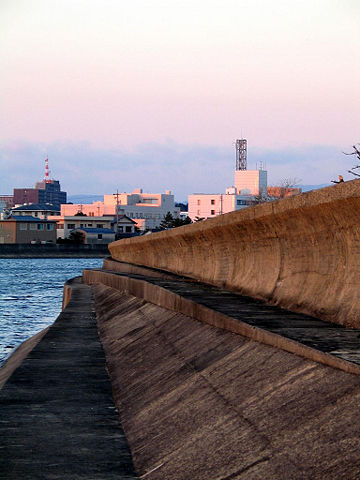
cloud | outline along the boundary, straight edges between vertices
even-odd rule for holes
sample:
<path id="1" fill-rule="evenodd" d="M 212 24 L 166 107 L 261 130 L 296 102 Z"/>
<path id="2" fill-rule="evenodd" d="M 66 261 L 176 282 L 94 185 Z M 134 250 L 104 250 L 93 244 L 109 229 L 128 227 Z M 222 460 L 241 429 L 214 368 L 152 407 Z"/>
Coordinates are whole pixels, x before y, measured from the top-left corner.
<path id="1" fill-rule="evenodd" d="M 233 145 L 227 147 L 212 145 L 191 145 L 179 144 L 170 139 L 162 143 L 155 142 L 139 144 L 131 150 L 123 148 L 96 148 L 86 142 L 58 142 L 42 144 L 20 141 L 3 143 L 0 147 L 0 194 L 11 194 L 14 188 L 31 187 L 44 177 L 44 160 L 48 155 L 51 174 L 53 178 L 60 180 L 62 189 L 71 194 L 105 194 L 128 191 L 140 187 L 145 191 L 157 193 L 170 189 L 178 201 L 186 200 L 189 193 L 221 193 L 234 182 L 235 152 Z M 254 169 L 262 163 L 268 171 L 268 183 L 273 186 L 286 178 L 300 178 L 304 184 L 328 183 L 331 179 L 335 179 L 339 173 L 344 174 L 345 179 L 353 179 L 349 173 L 346 177 L 347 170 L 352 166 L 352 158 L 344 156 L 342 152 L 350 147 L 317 145 L 277 149 L 249 148 L 248 157 L 248 169 Z"/>

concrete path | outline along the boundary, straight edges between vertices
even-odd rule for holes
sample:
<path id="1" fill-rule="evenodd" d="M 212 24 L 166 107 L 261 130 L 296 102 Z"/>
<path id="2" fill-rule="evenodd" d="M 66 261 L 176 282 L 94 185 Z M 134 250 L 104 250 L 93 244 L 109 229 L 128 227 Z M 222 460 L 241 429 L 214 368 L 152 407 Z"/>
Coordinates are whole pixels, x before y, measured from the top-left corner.
<path id="1" fill-rule="evenodd" d="M 8 480 L 63 479 L 109 480 L 136 479 L 129 449 L 114 406 L 110 383 L 105 366 L 105 357 L 98 338 L 91 288 L 81 284 L 79 279 L 74 279 L 72 297 L 65 311 L 61 313 L 46 335 L 9 379 L 0 392 L 0 478 Z"/>

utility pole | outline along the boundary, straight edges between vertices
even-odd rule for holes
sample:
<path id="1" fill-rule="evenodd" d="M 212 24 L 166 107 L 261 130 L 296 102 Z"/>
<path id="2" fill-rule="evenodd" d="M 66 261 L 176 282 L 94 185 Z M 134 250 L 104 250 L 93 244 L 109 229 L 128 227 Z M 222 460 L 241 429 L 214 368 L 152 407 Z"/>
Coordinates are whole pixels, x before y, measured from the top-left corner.
<path id="1" fill-rule="evenodd" d="M 119 228 L 118 229 L 119 213 L 119 197 L 118 188 L 116 194 L 112 194 L 115 196 L 116 196 L 116 234 L 118 234 Z"/>

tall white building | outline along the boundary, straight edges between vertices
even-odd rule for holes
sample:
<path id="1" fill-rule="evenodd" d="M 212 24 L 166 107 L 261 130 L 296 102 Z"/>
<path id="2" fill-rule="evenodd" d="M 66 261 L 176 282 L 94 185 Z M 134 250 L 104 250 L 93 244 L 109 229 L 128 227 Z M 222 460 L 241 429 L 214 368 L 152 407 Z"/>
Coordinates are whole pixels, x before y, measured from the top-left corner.
<path id="1" fill-rule="evenodd" d="M 266 194 L 267 190 L 267 170 L 235 170 L 235 183 L 236 193 L 244 195 L 253 195 Z"/>
<path id="2" fill-rule="evenodd" d="M 267 195 L 267 171 L 262 169 L 256 170 L 247 170 L 247 141 L 243 139 L 236 141 L 236 157 L 235 182 L 235 186 L 228 187 L 225 194 L 193 194 L 188 196 L 189 212 L 189 216 L 193 222 L 197 218 L 211 218 L 218 215 L 245 208 L 254 204 L 255 197 L 259 195 Z"/>

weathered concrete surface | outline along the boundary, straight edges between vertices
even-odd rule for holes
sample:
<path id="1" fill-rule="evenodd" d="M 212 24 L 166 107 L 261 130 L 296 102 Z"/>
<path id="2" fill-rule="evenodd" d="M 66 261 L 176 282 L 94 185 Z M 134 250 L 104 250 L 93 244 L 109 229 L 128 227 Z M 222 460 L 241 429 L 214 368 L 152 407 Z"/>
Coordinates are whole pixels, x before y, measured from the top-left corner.
<path id="1" fill-rule="evenodd" d="M 243 294 L 262 299 L 291 310 L 307 313 L 325 320 L 360 328 L 360 298 L 359 294 L 360 278 L 360 179 L 342 184 L 227 214 L 199 223 L 143 237 L 122 240 L 108 245 L 113 259 L 134 264 L 157 268 L 181 274 L 228 289 L 233 289 Z"/>
<path id="2" fill-rule="evenodd" d="M 200 322 L 178 313 L 169 311 L 102 285 L 94 285 L 99 329 L 121 421 L 130 444 L 136 469 L 139 475 L 148 480 L 338 480 L 360 479 L 360 418 L 358 412 L 360 397 L 360 377 L 328 367 Z"/>
<path id="3" fill-rule="evenodd" d="M 102 284 L 176 312 L 182 313 L 198 320 L 246 337 L 342 370 L 360 375 L 360 330 L 348 329 L 342 326 L 325 322 L 303 314 L 290 312 L 278 307 L 268 305 L 263 302 L 199 282 L 195 282 L 172 274 L 163 278 L 155 276 L 144 267 L 136 267 L 130 268 L 138 273 L 120 274 L 123 266 L 126 272 L 129 268 L 118 261 L 117 272 L 98 270 L 83 270 L 84 282 L 90 284 Z"/>
<path id="4" fill-rule="evenodd" d="M 110 383 L 105 366 L 105 357 L 98 338 L 91 288 L 74 280 L 70 302 L 42 339 L 14 372 L 0 392 L 0 478 L 8 480 L 22 479 L 31 480 L 77 479 L 92 480 L 114 480 L 136 478 L 129 449 L 114 406 Z"/>
<path id="5" fill-rule="evenodd" d="M 49 327 L 47 327 L 30 338 L 22 343 L 12 354 L 7 360 L 4 365 L 1 366 L 0 371 L 0 389 L 2 388 L 8 379 L 16 369 L 22 362 L 27 356 L 30 352 L 39 342 L 48 331 Z"/>

